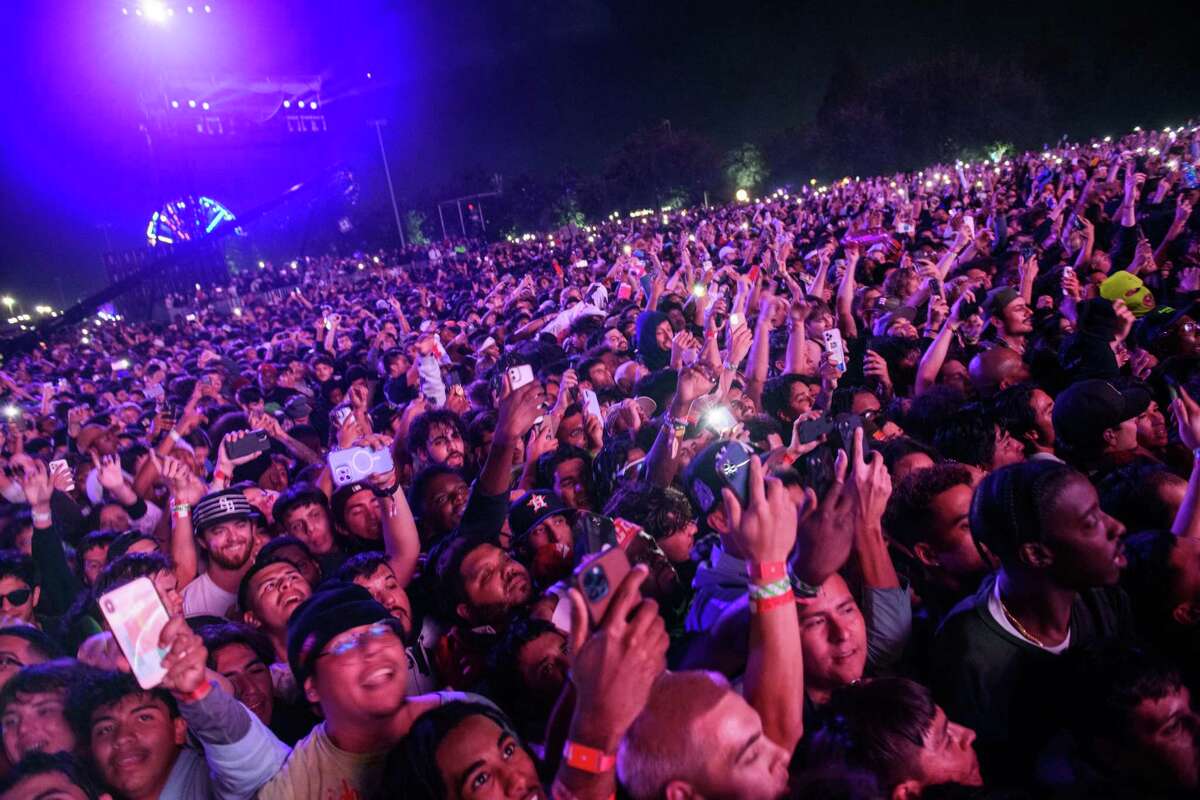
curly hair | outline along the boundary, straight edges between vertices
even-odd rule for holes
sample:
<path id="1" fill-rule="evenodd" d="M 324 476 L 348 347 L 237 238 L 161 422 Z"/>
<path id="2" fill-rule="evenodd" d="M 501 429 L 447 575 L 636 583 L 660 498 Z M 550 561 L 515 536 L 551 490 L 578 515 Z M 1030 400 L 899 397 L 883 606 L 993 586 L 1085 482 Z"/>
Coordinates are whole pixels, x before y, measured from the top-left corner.
<path id="1" fill-rule="evenodd" d="M 622 485 L 604 507 L 605 516 L 623 518 L 639 525 L 656 540 L 668 537 L 682 528 L 694 519 L 692 505 L 684 493 L 672 487 L 663 488 L 643 481 Z"/>
<path id="2" fill-rule="evenodd" d="M 967 468 L 959 464 L 939 464 L 932 467 L 911 473 L 899 482 L 888 501 L 883 519 L 884 531 L 910 549 L 918 542 L 926 539 L 932 522 L 931 505 L 935 497 L 958 485 L 971 486 L 972 476 Z"/>

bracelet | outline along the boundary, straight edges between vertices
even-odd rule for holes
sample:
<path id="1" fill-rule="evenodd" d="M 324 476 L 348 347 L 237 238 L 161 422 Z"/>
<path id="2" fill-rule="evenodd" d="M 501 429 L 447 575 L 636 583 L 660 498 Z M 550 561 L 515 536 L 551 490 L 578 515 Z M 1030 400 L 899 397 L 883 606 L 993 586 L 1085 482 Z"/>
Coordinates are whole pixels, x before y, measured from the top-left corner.
<path id="1" fill-rule="evenodd" d="M 51 512 L 46 512 L 32 511 L 32 520 L 35 524 L 44 523 L 49 524 L 52 520 L 52 516 Z"/>
<path id="2" fill-rule="evenodd" d="M 174 428 L 167 433 L 169 438 L 176 443 L 180 443 L 183 438 Z"/>
<path id="3" fill-rule="evenodd" d="M 753 596 L 749 601 L 750 612 L 754 614 L 763 613 L 796 602 L 790 592 L 784 594 L 763 599 L 755 599 Z"/>
<path id="4" fill-rule="evenodd" d="M 182 518 L 190 516 L 191 505 L 187 503 L 178 503 L 171 506 L 171 512 L 173 516 Z"/>
<path id="5" fill-rule="evenodd" d="M 564 763 L 574 769 L 593 774 L 600 774 L 611 771 L 614 767 L 616 762 L 616 757 L 598 749 L 589 747 L 567 740 L 564 745 L 563 753 Z"/>
<path id="6" fill-rule="evenodd" d="M 747 562 L 747 573 L 749 578 L 756 583 L 771 583 L 787 577 L 787 565 L 784 561 L 776 562 Z"/>
<path id="7" fill-rule="evenodd" d="M 204 699 L 212 691 L 213 685 L 210 681 L 205 681 L 202 685 L 190 693 L 183 695 L 179 695 L 179 699 L 186 704 L 194 703 Z"/>
<path id="8" fill-rule="evenodd" d="M 761 600 L 790 594 L 792 589 L 790 580 L 785 577 L 765 584 L 750 584 L 749 589 L 750 596 L 752 600 Z"/>

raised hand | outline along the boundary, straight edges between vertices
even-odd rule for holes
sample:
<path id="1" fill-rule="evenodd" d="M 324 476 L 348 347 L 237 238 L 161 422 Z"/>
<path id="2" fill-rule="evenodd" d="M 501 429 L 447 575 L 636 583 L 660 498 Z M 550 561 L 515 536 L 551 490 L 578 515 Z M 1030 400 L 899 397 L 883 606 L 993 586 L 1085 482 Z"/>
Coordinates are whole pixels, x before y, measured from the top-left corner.
<path id="1" fill-rule="evenodd" d="M 54 487 L 52 478 L 46 465 L 41 460 L 29 458 L 23 468 L 20 483 L 28 503 L 36 510 L 42 512 L 49 511 L 49 504 Z"/>
<path id="2" fill-rule="evenodd" d="M 645 565 L 637 565 L 623 579 L 598 626 L 588 636 L 589 624 L 585 601 L 577 589 L 570 589 L 572 615 L 571 650 L 574 654 L 571 676 L 576 692 L 576 704 L 570 732 L 570 740 L 611 753 L 646 704 L 654 681 L 666 668 L 666 652 L 669 640 L 655 600 L 641 598 L 640 587 L 650 572 Z"/>
<path id="3" fill-rule="evenodd" d="M 785 562 L 791 553 L 797 537 L 798 510 L 781 481 L 773 477 L 765 477 L 760 459 L 756 456 L 750 456 L 747 504 L 744 509 L 735 494 L 727 488 L 722 490 L 725 511 L 739 547 L 750 562 Z"/>
<path id="4" fill-rule="evenodd" d="M 193 506 L 201 500 L 206 492 L 206 488 L 191 469 L 182 461 L 169 456 L 155 457 L 155 462 L 162 478 L 166 483 L 175 502 L 188 504 Z"/>
<path id="5" fill-rule="evenodd" d="M 892 492 L 892 481 L 881 454 L 877 451 L 873 452 L 869 460 L 863 456 L 863 429 L 860 427 L 855 430 L 853 448 L 851 459 L 851 484 L 860 524 L 879 524 Z"/>
<path id="6" fill-rule="evenodd" d="M 92 459 L 97 471 L 97 477 L 102 487 L 109 492 L 114 492 L 124 485 L 125 479 L 119 459 L 116 455 L 107 455 L 102 458 L 93 452 Z"/>
<path id="7" fill-rule="evenodd" d="M 523 437 L 532 428 L 537 417 L 542 415 L 540 404 L 542 393 L 542 385 L 537 381 L 530 382 L 513 391 L 507 391 L 508 379 L 505 375 L 503 381 L 506 390 L 498 405 L 495 438 L 513 443 Z"/>
<path id="8" fill-rule="evenodd" d="M 1177 398 L 1172 402 L 1171 407 L 1176 419 L 1181 443 L 1188 449 L 1193 450 L 1200 446 L 1200 406 L 1183 387 L 1179 386 L 1177 390 Z"/>
<path id="9" fill-rule="evenodd" d="M 885 359 L 875 351 L 871 350 L 867 350 L 864 359 L 864 376 L 875 378 L 883 386 L 890 387 L 892 383 L 888 366 Z"/>
<path id="10" fill-rule="evenodd" d="M 819 503 L 813 489 L 806 488 L 801 502 L 797 504 L 798 522 L 796 549 L 791 561 L 793 575 L 812 585 L 818 585 L 839 569 L 848 559 L 853 542 L 856 520 L 854 491 L 846 484 L 849 462 L 844 450 L 839 450 L 834 465 L 834 480 Z"/>
<path id="11" fill-rule="evenodd" d="M 166 672 L 161 685 L 180 698 L 187 700 L 207 683 L 206 661 L 208 653 L 201 637 L 192 631 L 181 615 L 170 619 L 161 631 L 159 642 L 160 646 L 168 650 L 162 662 Z"/>
<path id="12" fill-rule="evenodd" d="M 223 470 L 227 473 L 233 472 L 231 468 L 250 462 L 259 455 L 255 453 L 243 455 L 236 458 L 230 458 L 228 454 L 228 445 L 238 441 L 252 432 L 247 430 L 238 430 L 226 434 L 218 448 L 218 465 L 228 468 Z"/>

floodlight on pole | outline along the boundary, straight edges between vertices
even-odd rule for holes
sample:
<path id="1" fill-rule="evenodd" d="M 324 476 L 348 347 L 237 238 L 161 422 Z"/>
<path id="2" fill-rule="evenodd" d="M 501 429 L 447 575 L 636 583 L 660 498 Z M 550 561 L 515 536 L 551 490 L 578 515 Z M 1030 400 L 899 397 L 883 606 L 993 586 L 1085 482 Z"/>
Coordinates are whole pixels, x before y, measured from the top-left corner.
<path id="1" fill-rule="evenodd" d="M 406 247 L 405 239 L 389 167 L 381 131 L 385 121 L 377 118 L 371 122 L 375 127 L 385 173 L 386 180 L 393 209 L 395 222 L 402 248 Z"/>

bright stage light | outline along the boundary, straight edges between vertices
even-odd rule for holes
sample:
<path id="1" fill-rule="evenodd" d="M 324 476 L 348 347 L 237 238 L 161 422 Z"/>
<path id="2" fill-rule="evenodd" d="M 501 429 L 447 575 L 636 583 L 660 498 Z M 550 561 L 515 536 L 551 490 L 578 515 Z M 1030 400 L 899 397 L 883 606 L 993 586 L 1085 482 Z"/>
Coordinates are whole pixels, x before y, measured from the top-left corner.
<path id="1" fill-rule="evenodd" d="M 142 0 L 141 5 L 141 10 L 146 19 L 149 21 L 161 24 L 166 22 L 168 18 L 168 9 L 162 0 Z"/>
<path id="2" fill-rule="evenodd" d="M 177 100 L 172 100 L 170 104 L 173 109 L 178 109 L 180 105 L 179 101 Z"/>
<path id="3" fill-rule="evenodd" d="M 291 104 L 289 100 L 284 100 L 282 104 L 285 109 L 290 108 Z"/>
<path id="4" fill-rule="evenodd" d="M 129 8 L 122 8 L 122 14 L 127 16 L 129 12 L 128 9 Z"/>
<path id="5" fill-rule="evenodd" d="M 316 101 L 310 101 L 309 105 L 312 110 L 316 110 L 318 106 L 317 105 Z"/>
<path id="6" fill-rule="evenodd" d="M 188 14 L 193 14 L 194 12 L 194 7 L 189 5 L 186 9 Z"/>
<path id="7" fill-rule="evenodd" d="M 366 74 L 366 78 L 369 79 L 373 78 L 372 77 L 372 73 L 371 72 L 367 72 Z"/>
<path id="8" fill-rule="evenodd" d="M 301 109 L 305 108 L 305 101 L 301 100 L 297 102 L 297 107 Z"/>
<path id="9" fill-rule="evenodd" d="M 201 108 L 204 110 L 209 110 L 210 106 L 210 104 L 206 101 L 201 104 Z"/>
<path id="10" fill-rule="evenodd" d="M 204 8 L 205 13 L 210 13 L 213 11 L 212 10 L 211 6 L 206 4 Z"/>
<path id="11" fill-rule="evenodd" d="M 193 109 L 197 107 L 197 102 L 193 99 L 189 100 L 188 101 L 188 107 Z"/>

